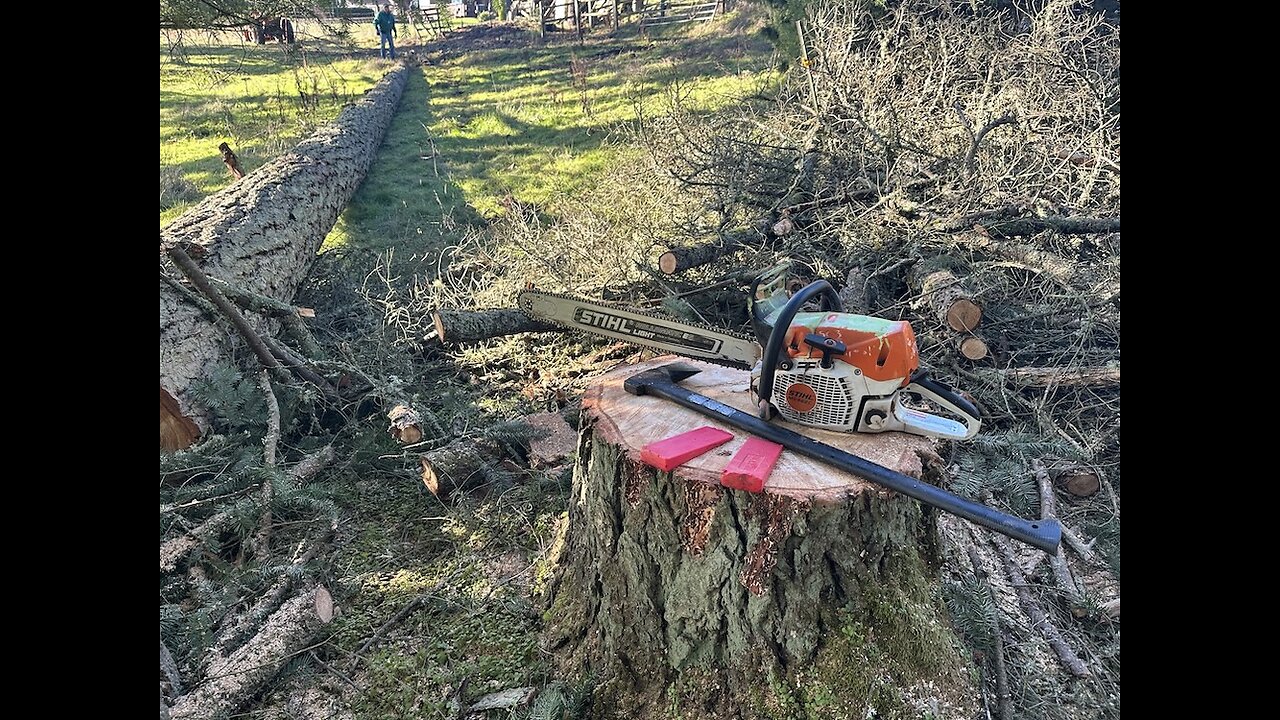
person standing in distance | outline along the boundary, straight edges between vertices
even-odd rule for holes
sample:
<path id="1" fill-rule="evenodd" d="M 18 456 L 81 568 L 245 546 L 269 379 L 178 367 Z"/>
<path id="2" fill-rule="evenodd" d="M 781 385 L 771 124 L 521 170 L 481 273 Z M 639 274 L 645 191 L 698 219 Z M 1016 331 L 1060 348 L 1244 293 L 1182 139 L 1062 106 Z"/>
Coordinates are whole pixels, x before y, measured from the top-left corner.
<path id="1" fill-rule="evenodd" d="M 396 18 L 392 10 L 392 5 L 388 2 L 376 16 L 374 20 L 375 29 L 380 39 L 380 57 L 386 59 L 395 59 L 396 55 L 394 43 L 394 37 L 396 33 Z"/>

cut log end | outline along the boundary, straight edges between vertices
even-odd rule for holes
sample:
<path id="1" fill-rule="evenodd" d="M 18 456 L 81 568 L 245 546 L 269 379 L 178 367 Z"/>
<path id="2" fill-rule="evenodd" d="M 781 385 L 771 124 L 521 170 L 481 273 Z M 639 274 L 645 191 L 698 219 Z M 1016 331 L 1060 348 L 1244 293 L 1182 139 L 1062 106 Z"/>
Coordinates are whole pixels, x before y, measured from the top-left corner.
<path id="1" fill-rule="evenodd" d="M 989 349 L 986 343 L 980 338 L 973 336 L 962 338 L 958 345 L 958 349 L 962 356 L 971 361 L 978 361 L 987 357 L 989 353 Z"/>
<path id="2" fill-rule="evenodd" d="M 200 429 L 193 419 L 183 413 L 176 399 L 161 386 L 160 391 L 160 450 L 167 452 L 175 452 L 188 447 L 195 443 L 201 435 Z"/>
<path id="3" fill-rule="evenodd" d="M 1100 479 L 1097 473 L 1084 469 L 1077 469 L 1063 472 L 1056 477 L 1055 481 L 1056 485 L 1071 494 L 1078 497 L 1090 497 L 1100 489 Z"/>
<path id="4" fill-rule="evenodd" d="M 412 408 L 406 405 L 400 404 L 394 407 L 388 413 L 388 418 L 390 422 L 388 429 L 390 435 L 399 442 L 403 444 L 411 444 L 420 441 L 423 437 L 420 414 Z"/>
<path id="5" fill-rule="evenodd" d="M 966 332 L 971 331 L 978 327 L 982 317 L 982 311 L 980 307 L 970 300 L 962 298 L 956 300 L 947 311 L 946 315 L 947 325 L 957 332 Z"/>
<path id="6" fill-rule="evenodd" d="M 982 309 L 974 298 L 974 293 L 950 271 L 938 270 L 924 276 L 919 282 L 920 292 L 923 300 L 931 309 L 937 318 L 948 327 L 957 332 L 968 332 L 977 328 L 982 318 Z"/>
<path id="7" fill-rule="evenodd" d="M 317 616 L 323 624 L 327 624 L 334 618 L 334 605 L 332 596 L 327 589 L 322 586 L 316 588 L 314 595 L 314 607 Z"/>
<path id="8" fill-rule="evenodd" d="M 678 259 L 675 253 L 671 252 L 666 252 L 661 255 L 658 262 L 658 265 L 661 272 L 668 275 L 673 274 L 679 269 L 678 264 Z"/>
<path id="9" fill-rule="evenodd" d="M 432 311 L 432 319 L 436 334 L 437 339 L 442 343 L 446 341 L 446 332 L 443 320 L 439 311 Z"/>

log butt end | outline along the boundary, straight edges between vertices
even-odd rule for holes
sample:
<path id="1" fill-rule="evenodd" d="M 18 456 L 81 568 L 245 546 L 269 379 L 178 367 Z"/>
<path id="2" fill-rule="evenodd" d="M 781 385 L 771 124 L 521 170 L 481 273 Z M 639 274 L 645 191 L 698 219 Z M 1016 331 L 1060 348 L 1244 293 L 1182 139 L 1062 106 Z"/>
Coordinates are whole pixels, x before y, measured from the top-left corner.
<path id="1" fill-rule="evenodd" d="M 183 413 L 177 400 L 161 386 L 160 391 L 160 449 L 165 452 L 175 452 L 189 447 L 201 437 L 201 430 L 194 420 Z"/>
<path id="2" fill-rule="evenodd" d="M 978 361 L 987 357 L 989 353 L 989 347 L 982 339 L 974 336 L 962 338 L 959 344 L 958 348 L 962 356 L 971 361 Z"/>

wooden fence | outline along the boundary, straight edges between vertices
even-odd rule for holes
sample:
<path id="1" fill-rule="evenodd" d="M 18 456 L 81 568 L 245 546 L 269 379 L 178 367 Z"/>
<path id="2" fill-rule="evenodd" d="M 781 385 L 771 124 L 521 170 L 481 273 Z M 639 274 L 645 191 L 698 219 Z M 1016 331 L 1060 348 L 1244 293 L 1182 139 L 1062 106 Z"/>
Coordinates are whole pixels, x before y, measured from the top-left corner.
<path id="1" fill-rule="evenodd" d="M 580 34 L 587 29 L 610 27 L 618 31 L 622 26 L 635 27 L 642 33 L 651 28 L 684 23 L 709 21 L 726 10 L 730 0 L 512 0 L 510 12 L 512 18 L 541 16 L 544 30 L 576 31 Z"/>

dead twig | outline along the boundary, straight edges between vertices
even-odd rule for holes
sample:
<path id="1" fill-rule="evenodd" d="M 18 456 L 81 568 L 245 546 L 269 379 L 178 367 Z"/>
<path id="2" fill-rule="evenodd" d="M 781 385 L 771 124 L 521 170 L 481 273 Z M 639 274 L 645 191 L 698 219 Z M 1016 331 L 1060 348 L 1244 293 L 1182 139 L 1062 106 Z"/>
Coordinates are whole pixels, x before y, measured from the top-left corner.
<path id="1" fill-rule="evenodd" d="M 280 410 L 278 401 L 272 388 L 268 372 L 264 368 L 259 377 L 259 385 L 264 395 L 268 412 L 267 431 L 263 439 L 264 453 L 264 465 L 268 468 L 275 468 L 277 459 L 277 448 L 280 437 Z M 263 481 L 260 493 L 261 511 L 258 530 L 252 542 L 255 557 L 261 560 L 269 556 L 272 516 L 271 505 L 273 497 L 273 484 L 269 474 Z"/>
<path id="2" fill-rule="evenodd" d="M 1061 546 L 1049 559 L 1055 581 L 1058 587 L 1072 604 L 1073 614 L 1080 606 L 1080 591 L 1067 565 Z M 1041 519 L 1048 520 L 1057 518 L 1053 485 L 1050 479 L 1048 471 L 1040 460 L 1033 460 L 1032 465 L 1040 496 Z"/>
<path id="3" fill-rule="evenodd" d="M 1033 627 L 1048 643 L 1064 667 L 1075 677 L 1089 677 L 1093 674 L 1066 642 L 1061 633 L 1049 620 L 1045 611 L 1030 593 L 1028 583 L 1014 556 L 1012 548 L 1004 538 L 994 533 L 989 533 L 990 540 L 1000 555 L 1008 575 L 1019 600 L 1019 604 L 1027 615 Z"/>

